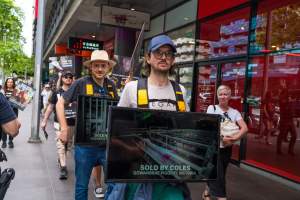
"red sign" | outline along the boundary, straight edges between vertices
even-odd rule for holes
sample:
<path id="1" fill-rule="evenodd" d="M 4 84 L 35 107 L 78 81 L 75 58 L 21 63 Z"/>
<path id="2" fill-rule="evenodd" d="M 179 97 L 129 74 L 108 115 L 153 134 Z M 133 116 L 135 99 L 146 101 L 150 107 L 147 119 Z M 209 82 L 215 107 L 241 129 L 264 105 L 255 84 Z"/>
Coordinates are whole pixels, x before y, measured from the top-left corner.
<path id="1" fill-rule="evenodd" d="M 217 13 L 227 9 L 230 8 L 240 5 L 240 4 L 248 2 L 250 0 L 218 0 L 214 1 L 208 0 L 199 0 L 198 3 L 198 19 L 200 19 Z"/>

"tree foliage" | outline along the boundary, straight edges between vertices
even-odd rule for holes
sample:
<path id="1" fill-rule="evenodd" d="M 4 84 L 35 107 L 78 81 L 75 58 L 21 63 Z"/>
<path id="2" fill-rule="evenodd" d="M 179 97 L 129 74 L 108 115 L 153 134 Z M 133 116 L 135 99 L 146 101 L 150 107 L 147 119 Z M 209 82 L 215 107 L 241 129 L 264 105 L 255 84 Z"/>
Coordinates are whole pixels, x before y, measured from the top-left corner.
<path id="1" fill-rule="evenodd" d="M 24 16 L 20 9 L 15 5 L 13 0 L 0 0 L 0 67 L 2 67 L 6 73 L 24 74 L 26 70 L 29 74 L 33 74 L 33 64 L 32 59 L 25 55 L 22 49 L 25 40 L 22 36 L 22 21 Z"/>

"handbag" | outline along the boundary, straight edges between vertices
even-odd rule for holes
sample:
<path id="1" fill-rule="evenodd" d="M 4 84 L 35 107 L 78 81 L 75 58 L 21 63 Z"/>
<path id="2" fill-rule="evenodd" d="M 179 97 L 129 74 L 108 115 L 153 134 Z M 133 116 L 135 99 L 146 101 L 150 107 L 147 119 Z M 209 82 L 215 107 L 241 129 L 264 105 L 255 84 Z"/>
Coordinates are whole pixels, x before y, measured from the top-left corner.
<path id="1" fill-rule="evenodd" d="M 223 139 L 224 136 L 232 136 L 239 133 L 239 129 L 240 129 L 238 125 L 234 122 L 231 119 L 228 115 L 226 111 L 223 115 L 224 116 L 220 126 L 220 148 L 224 148 Z M 214 111 L 216 111 L 216 108 L 214 104 Z"/>

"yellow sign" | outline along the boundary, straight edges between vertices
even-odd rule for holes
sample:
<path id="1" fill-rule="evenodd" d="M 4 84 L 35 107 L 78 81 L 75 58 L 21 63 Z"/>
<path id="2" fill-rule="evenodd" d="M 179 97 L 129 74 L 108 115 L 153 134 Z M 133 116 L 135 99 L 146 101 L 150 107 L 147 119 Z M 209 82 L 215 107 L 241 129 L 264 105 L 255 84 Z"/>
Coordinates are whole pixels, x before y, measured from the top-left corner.
<path id="1" fill-rule="evenodd" d="M 94 93 L 93 89 L 93 85 L 91 84 L 86 84 L 86 95 L 93 95 Z"/>

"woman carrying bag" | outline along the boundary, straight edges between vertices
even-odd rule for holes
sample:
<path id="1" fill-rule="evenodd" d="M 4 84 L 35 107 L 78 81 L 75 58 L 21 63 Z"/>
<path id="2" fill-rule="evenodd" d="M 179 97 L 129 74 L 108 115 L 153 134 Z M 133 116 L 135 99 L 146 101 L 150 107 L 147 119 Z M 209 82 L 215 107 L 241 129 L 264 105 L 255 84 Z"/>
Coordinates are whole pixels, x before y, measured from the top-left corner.
<path id="1" fill-rule="evenodd" d="M 218 114 L 222 115 L 222 121 L 220 129 L 221 131 L 220 146 L 220 150 L 218 170 L 218 177 L 216 181 L 209 181 L 205 190 L 202 195 L 202 200 L 211 200 L 210 196 L 215 197 L 219 200 L 226 200 L 226 170 L 231 158 L 232 150 L 232 145 L 239 140 L 245 135 L 248 130 L 247 126 L 241 115 L 239 111 L 230 107 L 228 104 L 231 97 L 231 89 L 225 85 L 219 86 L 217 91 L 218 105 L 210 105 L 207 110 L 207 113 Z"/>

